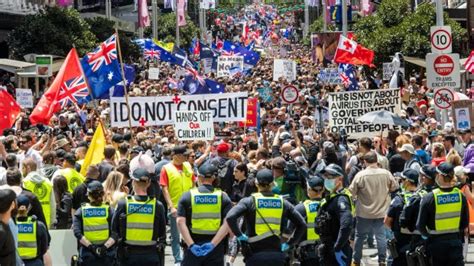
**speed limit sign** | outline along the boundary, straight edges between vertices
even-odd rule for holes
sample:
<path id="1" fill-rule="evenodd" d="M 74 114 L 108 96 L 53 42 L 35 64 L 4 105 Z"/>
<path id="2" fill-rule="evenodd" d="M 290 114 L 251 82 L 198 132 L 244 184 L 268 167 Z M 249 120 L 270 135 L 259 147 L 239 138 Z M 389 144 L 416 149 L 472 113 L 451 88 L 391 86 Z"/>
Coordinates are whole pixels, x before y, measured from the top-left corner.
<path id="1" fill-rule="evenodd" d="M 431 29 L 431 49 L 432 53 L 451 53 L 452 51 L 452 42 L 451 27 L 449 26 L 432 26 Z"/>

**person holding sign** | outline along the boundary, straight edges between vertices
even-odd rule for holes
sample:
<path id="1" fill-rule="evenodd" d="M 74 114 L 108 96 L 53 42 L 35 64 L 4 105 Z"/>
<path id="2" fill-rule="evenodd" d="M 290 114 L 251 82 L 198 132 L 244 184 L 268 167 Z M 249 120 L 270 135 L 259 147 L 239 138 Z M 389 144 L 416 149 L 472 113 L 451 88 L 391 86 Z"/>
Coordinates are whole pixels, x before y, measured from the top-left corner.
<path id="1" fill-rule="evenodd" d="M 221 227 L 224 218 L 232 207 L 232 203 L 227 194 L 214 187 L 217 179 L 218 168 L 210 163 L 204 163 L 199 169 L 198 173 L 200 186 L 184 193 L 178 204 L 178 215 L 177 222 L 179 230 L 187 247 L 184 252 L 184 258 L 181 264 L 183 266 L 200 266 L 220 266 L 224 264 L 225 246 L 221 241 L 223 236 L 215 237 Z M 227 233 L 227 227 L 221 229 L 225 236 Z"/>

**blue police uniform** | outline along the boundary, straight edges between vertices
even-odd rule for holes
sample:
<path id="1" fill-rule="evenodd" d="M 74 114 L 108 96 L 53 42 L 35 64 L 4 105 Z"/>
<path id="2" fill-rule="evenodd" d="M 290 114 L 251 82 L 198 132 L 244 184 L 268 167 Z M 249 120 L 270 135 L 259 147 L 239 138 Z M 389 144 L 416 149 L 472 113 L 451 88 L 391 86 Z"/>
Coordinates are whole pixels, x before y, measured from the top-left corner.
<path id="1" fill-rule="evenodd" d="M 184 193 L 179 202 L 177 211 L 179 217 L 186 217 L 186 224 L 189 230 L 191 237 L 196 245 L 201 245 L 211 241 L 215 234 L 216 233 L 201 233 L 196 230 L 192 230 L 192 199 L 191 192 Z M 225 241 L 221 241 L 208 255 L 201 257 L 195 256 L 188 248 L 184 252 L 184 257 L 181 263 L 182 266 L 200 266 L 198 265 L 207 266 L 220 266 L 224 264 L 225 246 Z M 223 193 L 221 195 L 221 220 L 219 224 L 221 226 L 223 218 L 224 218 L 232 207 L 232 203 L 227 194 Z M 216 191 L 212 185 L 201 185 L 196 189 L 201 193 L 208 194 Z"/>
<path id="2" fill-rule="evenodd" d="M 16 219 L 18 230 L 18 243 L 19 253 L 25 266 L 44 266 L 43 256 L 47 251 L 49 247 L 50 239 L 48 231 L 46 225 L 40 221 L 34 215 L 30 217 L 21 217 Z M 35 240 L 36 251 L 34 255 L 27 258 L 23 257 L 20 249 L 24 246 L 26 247 L 27 245 L 22 244 L 22 239 L 21 235 L 28 235 L 29 233 L 33 233 L 36 235 L 31 238 Z"/>
<path id="3" fill-rule="evenodd" d="M 393 219 L 393 222 L 391 230 L 393 231 L 396 241 L 396 245 L 397 251 L 399 255 L 398 257 L 393 259 L 392 266 L 400 266 L 407 265 L 405 253 L 409 249 L 412 236 L 408 234 L 401 233 L 401 227 L 399 221 L 400 216 L 402 211 L 405 204 L 404 194 L 397 194 L 393 199 L 387 212 L 387 216 Z"/>

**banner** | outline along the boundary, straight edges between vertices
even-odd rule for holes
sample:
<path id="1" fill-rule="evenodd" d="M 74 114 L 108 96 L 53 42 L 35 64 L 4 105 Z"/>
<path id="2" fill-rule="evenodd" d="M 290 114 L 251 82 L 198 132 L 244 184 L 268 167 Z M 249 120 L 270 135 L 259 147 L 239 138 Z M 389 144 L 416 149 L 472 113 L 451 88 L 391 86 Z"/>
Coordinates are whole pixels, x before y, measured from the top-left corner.
<path id="1" fill-rule="evenodd" d="M 247 115 L 246 124 L 243 123 L 245 122 L 240 122 L 239 125 L 241 127 L 257 127 L 258 115 L 258 103 L 257 98 L 250 98 L 249 96 L 248 100 L 247 111 Z"/>
<path id="2" fill-rule="evenodd" d="M 342 84 L 342 82 L 340 74 L 337 68 L 324 68 L 326 69 L 321 69 L 319 74 L 318 75 L 319 80 L 324 83 L 326 84 L 333 85 Z"/>
<path id="3" fill-rule="evenodd" d="M 217 77 L 231 76 L 231 69 L 236 68 L 240 71 L 243 71 L 243 65 L 244 63 L 243 56 L 220 56 L 218 57 L 217 68 Z"/>
<path id="4" fill-rule="evenodd" d="M 211 111 L 179 111 L 174 113 L 174 128 L 176 136 L 179 141 L 198 140 L 214 140 L 214 131 L 212 113 Z"/>
<path id="5" fill-rule="evenodd" d="M 242 121 L 246 119 L 247 102 L 248 96 L 247 92 L 237 92 L 239 93 L 206 94 L 186 95 L 164 96 L 134 97 L 129 97 L 129 104 L 131 112 L 130 118 L 133 127 L 142 126 L 156 126 L 173 124 L 173 113 L 180 111 L 211 111 L 214 122 L 231 122 Z M 128 108 L 124 97 L 111 97 L 111 127 L 129 127 L 128 116 Z"/>
<path id="6" fill-rule="evenodd" d="M 177 0 L 177 4 L 178 12 L 177 10 L 178 20 L 178 26 L 180 27 L 182 26 L 186 26 L 186 23 L 185 4 L 188 2 L 184 0 Z"/>
<path id="7" fill-rule="evenodd" d="M 17 88 L 16 91 L 16 100 L 19 105 L 23 108 L 32 108 L 34 107 L 33 100 L 33 95 L 31 89 L 25 89 Z"/>
<path id="8" fill-rule="evenodd" d="M 281 77 L 286 78 L 286 80 L 291 82 L 292 81 L 296 80 L 296 62 L 291 60 L 275 59 L 274 58 L 273 75 L 273 81 L 277 81 Z"/>
<path id="9" fill-rule="evenodd" d="M 348 135 L 352 139 L 364 137 L 372 137 L 380 134 L 383 129 L 385 131 L 391 128 L 387 125 L 371 124 L 357 121 L 358 118 L 367 113 L 379 110 L 386 110 L 399 115 L 401 108 L 400 89 L 391 89 L 389 90 L 376 90 L 330 93 L 328 101 L 329 105 L 329 127 L 331 132 L 339 133 L 342 128 L 345 128 Z"/>

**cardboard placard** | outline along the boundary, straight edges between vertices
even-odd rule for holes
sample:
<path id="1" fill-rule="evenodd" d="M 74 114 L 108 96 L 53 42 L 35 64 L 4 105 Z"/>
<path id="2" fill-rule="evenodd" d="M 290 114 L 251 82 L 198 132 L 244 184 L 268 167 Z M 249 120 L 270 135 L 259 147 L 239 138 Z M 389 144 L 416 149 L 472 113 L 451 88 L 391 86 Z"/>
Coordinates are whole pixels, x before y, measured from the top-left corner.
<path id="1" fill-rule="evenodd" d="M 452 102 L 452 114 L 454 126 L 457 131 L 467 129 L 469 129 L 473 130 L 474 128 L 474 109 L 473 107 L 474 101 L 470 100 L 458 100 Z"/>
<path id="2" fill-rule="evenodd" d="M 32 108 L 34 107 L 32 90 L 31 89 L 27 89 L 17 88 L 16 91 L 16 100 L 19 105 L 23 108 Z"/>
<path id="3" fill-rule="evenodd" d="M 174 129 L 176 136 L 179 141 L 198 140 L 214 140 L 214 132 L 212 112 L 210 111 L 180 111 L 178 112 L 174 112 Z"/>
<path id="4" fill-rule="evenodd" d="M 291 82 L 292 81 L 296 80 L 296 62 L 292 60 L 274 59 L 273 74 L 273 81 L 278 81 L 279 78 L 282 77 Z"/>

